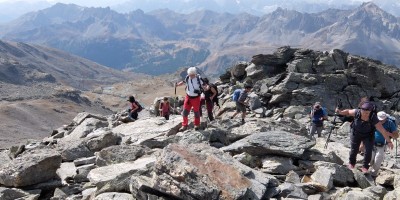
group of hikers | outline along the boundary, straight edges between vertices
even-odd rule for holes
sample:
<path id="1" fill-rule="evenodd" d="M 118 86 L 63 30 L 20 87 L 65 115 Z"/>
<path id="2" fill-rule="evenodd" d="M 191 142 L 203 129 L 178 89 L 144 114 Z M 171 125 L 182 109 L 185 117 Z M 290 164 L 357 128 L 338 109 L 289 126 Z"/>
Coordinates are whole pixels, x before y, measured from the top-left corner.
<path id="1" fill-rule="evenodd" d="M 357 109 L 342 109 L 338 107 L 335 108 L 335 114 L 339 116 L 343 116 L 351 122 L 349 162 L 347 167 L 352 170 L 355 169 L 357 155 L 361 151 L 364 156 L 363 163 L 361 169 L 361 171 L 366 174 L 370 172 L 372 176 L 377 176 L 382 163 L 385 157 L 385 152 L 388 148 L 392 150 L 394 146 L 391 139 L 397 139 L 399 135 L 395 118 L 382 111 L 377 112 L 376 105 L 366 97 L 363 97 L 360 102 Z M 316 102 L 313 107 L 310 113 L 311 121 L 310 133 L 312 137 L 316 132 L 320 138 L 323 128 L 323 121 L 328 119 L 328 115 L 326 109 L 322 107 L 321 102 Z"/>
<path id="2" fill-rule="evenodd" d="M 393 144 L 390 138 L 397 139 L 399 136 L 397 126 L 394 119 L 383 111 L 377 112 L 375 104 L 367 98 L 362 98 L 357 109 L 342 109 L 338 106 L 335 110 L 335 115 L 352 117 L 350 138 L 351 144 L 348 168 L 353 169 L 355 168 L 357 153 L 363 148 L 364 158 L 361 170 L 364 174 L 371 172 L 371 175 L 377 176 L 387 148 L 393 149 Z M 186 93 L 184 100 L 182 115 L 182 125 L 179 131 L 183 131 L 187 130 L 189 125 L 188 117 L 192 109 L 194 114 L 194 130 L 200 130 L 201 105 L 205 105 L 207 110 L 208 117 L 210 121 L 214 120 L 213 110 L 215 105 L 219 106 L 218 101 L 218 92 L 217 88 L 214 84 L 210 84 L 208 78 L 201 78 L 194 66 L 187 69 L 187 75 L 185 79 L 175 84 L 175 87 L 183 85 L 186 85 L 185 91 Z M 310 113 L 311 120 L 310 135 L 313 136 L 316 132 L 319 138 L 323 130 L 323 122 L 329 118 L 326 109 L 317 101 L 313 106 Z M 238 89 L 234 91 L 232 98 L 236 105 L 236 112 L 229 118 L 232 119 L 241 112 L 242 124 L 245 124 L 246 110 L 248 103 L 248 95 L 252 89 L 252 85 L 246 84 L 243 89 Z M 160 116 L 164 117 L 167 121 L 173 109 L 169 102 L 168 97 L 164 97 L 162 101 L 159 105 Z M 131 104 L 129 111 L 131 117 L 136 120 L 142 106 L 137 102 L 133 96 L 130 96 L 128 100 Z"/>
<path id="3" fill-rule="evenodd" d="M 187 75 L 185 79 L 175 84 L 175 87 L 183 85 L 186 85 L 185 91 L 186 93 L 184 100 L 182 115 L 182 126 L 178 131 L 184 131 L 188 129 L 189 122 L 188 117 L 191 110 L 193 110 L 194 116 L 194 130 L 200 130 L 200 118 L 202 115 L 202 106 L 205 105 L 209 120 L 214 121 L 214 113 L 213 115 L 214 106 L 219 106 L 218 97 L 218 90 L 215 84 L 210 83 L 207 78 L 203 78 L 197 73 L 197 69 L 194 67 L 187 68 Z M 231 118 L 232 120 L 237 114 L 242 113 L 242 124 L 246 121 L 244 121 L 246 114 L 246 106 L 248 106 L 248 95 L 252 88 L 251 84 L 246 84 L 243 89 L 239 89 L 234 92 L 239 94 L 234 94 L 233 98 L 236 103 L 236 111 Z M 162 101 L 159 104 L 159 112 L 161 116 L 168 120 L 171 113 L 175 109 L 170 104 L 168 97 L 164 97 Z M 134 97 L 130 96 L 128 100 L 130 103 L 129 115 L 132 119 L 136 120 L 141 107 Z"/>
<path id="4" fill-rule="evenodd" d="M 188 129 L 188 117 L 191 110 L 193 110 L 194 116 L 194 129 L 199 131 L 200 127 L 200 118 L 202 115 L 201 108 L 202 104 L 206 106 L 208 117 L 210 121 L 214 120 L 213 110 L 215 105 L 219 106 L 218 99 L 218 92 L 217 88 L 214 84 L 210 84 L 208 78 L 201 78 L 201 76 L 197 74 L 197 71 L 195 67 L 190 67 L 187 71 L 187 76 L 184 80 L 177 83 L 176 86 L 186 85 L 185 91 L 186 93 L 184 100 L 182 115 L 183 119 L 182 126 L 179 131 L 184 131 Z M 244 119 L 246 115 L 246 109 L 248 93 L 250 92 L 252 87 L 246 84 L 245 89 L 240 90 L 239 98 L 236 102 L 236 112 L 231 118 L 235 117 L 237 114 L 242 113 L 242 123 L 244 123 Z M 202 94 L 204 94 L 204 98 L 202 98 Z"/>

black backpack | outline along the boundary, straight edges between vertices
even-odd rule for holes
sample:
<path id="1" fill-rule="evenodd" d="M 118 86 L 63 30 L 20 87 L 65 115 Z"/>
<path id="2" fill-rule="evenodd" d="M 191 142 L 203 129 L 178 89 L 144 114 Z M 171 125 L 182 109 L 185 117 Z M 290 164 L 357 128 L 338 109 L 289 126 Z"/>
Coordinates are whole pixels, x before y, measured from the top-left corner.
<path id="1" fill-rule="evenodd" d="M 210 84 L 210 88 L 214 88 L 216 92 L 216 94 L 214 98 L 211 100 L 219 107 L 220 107 L 219 102 L 218 95 L 219 95 L 217 86 L 214 84 Z"/>
<path id="2" fill-rule="evenodd" d="M 137 112 L 141 112 L 143 110 L 143 106 L 137 101 L 134 102 L 137 104 L 138 108 L 136 111 Z"/>

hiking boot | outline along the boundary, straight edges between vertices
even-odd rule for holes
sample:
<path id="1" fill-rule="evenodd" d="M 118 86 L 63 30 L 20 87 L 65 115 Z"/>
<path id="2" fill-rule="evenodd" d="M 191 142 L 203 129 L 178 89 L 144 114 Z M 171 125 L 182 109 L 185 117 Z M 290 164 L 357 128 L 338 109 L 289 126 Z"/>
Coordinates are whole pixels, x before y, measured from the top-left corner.
<path id="1" fill-rule="evenodd" d="M 233 117 L 230 117 L 230 119 L 233 119 Z"/>
<path id="2" fill-rule="evenodd" d="M 352 170 L 356 167 L 354 165 L 350 164 L 348 164 L 348 168 L 351 170 Z"/>
<path id="3" fill-rule="evenodd" d="M 369 173 L 368 169 L 364 167 L 362 167 L 361 170 L 361 172 L 365 174 Z"/>
<path id="4" fill-rule="evenodd" d="M 182 126 L 179 130 L 179 132 L 182 132 L 188 129 L 188 127 L 186 126 Z"/>
<path id="5" fill-rule="evenodd" d="M 245 124 L 245 120 L 243 118 L 241 122 L 242 125 Z"/>
<path id="6" fill-rule="evenodd" d="M 200 130 L 200 126 L 196 126 L 193 128 L 197 131 Z"/>

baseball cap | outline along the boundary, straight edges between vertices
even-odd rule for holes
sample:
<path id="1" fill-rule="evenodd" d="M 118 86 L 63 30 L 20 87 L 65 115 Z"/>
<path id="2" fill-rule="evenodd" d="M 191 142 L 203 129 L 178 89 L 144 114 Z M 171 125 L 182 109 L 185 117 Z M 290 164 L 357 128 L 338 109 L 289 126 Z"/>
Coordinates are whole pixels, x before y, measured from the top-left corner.
<path id="1" fill-rule="evenodd" d="M 383 120 L 384 120 L 388 117 L 388 113 L 387 115 L 384 111 L 381 111 L 377 113 L 377 115 L 378 119 L 382 121 Z"/>

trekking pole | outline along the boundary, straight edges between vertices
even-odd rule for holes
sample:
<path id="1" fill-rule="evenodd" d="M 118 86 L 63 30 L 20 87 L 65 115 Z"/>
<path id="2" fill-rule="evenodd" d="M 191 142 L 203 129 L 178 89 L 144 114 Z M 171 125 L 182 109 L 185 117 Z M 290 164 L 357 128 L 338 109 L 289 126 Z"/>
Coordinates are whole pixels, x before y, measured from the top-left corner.
<path id="1" fill-rule="evenodd" d="M 342 104 L 341 99 L 338 99 L 337 104 L 335 108 L 335 112 L 334 115 L 335 115 L 334 119 L 332 123 L 333 123 L 333 125 L 330 131 L 326 140 L 326 142 L 324 146 L 324 149 L 327 149 L 330 138 L 333 131 L 336 127 L 336 121 L 338 113 L 337 115 L 336 110 L 336 108 L 340 108 L 338 109 L 342 108 Z"/>
<path id="2" fill-rule="evenodd" d="M 174 88 L 174 101 L 173 114 L 176 115 L 176 105 L 177 97 L 176 92 L 177 84 L 175 81 Z M 174 121 L 174 120 L 176 116 L 173 118 L 173 123 Z"/>
<path id="3" fill-rule="evenodd" d="M 311 106 L 310 120 L 309 131 L 309 135 L 312 136 L 314 135 L 311 135 L 312 123 L 312 118 L 314 114 L 313 106 Z"/>

